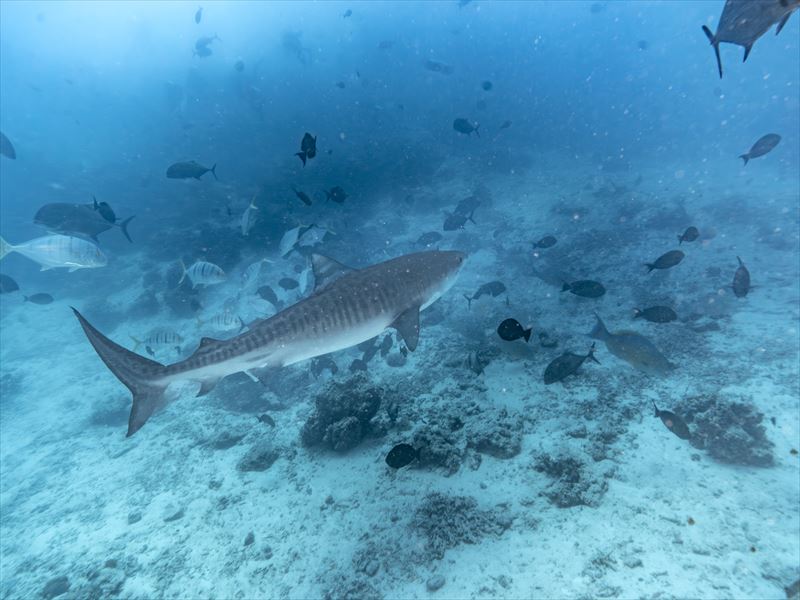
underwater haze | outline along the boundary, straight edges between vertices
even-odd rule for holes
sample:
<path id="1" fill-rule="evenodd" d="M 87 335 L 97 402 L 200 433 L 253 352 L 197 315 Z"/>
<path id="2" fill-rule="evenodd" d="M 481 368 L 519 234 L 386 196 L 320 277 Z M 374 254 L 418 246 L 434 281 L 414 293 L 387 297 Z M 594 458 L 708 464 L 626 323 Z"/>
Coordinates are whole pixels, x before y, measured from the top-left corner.
<path id="1" fill-rule="evenodd" d="M 0 1 L 0 598 L 21 598 L 679 598 L 800 600 L 800 16 L 798 0 L 515 2 L 30 2 Z"/>

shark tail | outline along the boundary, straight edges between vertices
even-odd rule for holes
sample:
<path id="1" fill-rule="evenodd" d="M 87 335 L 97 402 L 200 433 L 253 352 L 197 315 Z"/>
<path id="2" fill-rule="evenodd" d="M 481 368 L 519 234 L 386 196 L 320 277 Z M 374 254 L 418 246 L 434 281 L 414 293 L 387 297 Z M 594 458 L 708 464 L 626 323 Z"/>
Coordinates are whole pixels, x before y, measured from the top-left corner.
<path id="1" fill-rule="evenodd" d="M 0 259 L 4 258 L 5 256 L 14 251 L 15 251 L 15 247 L 10 244 L 4 239 L 0 236 Z"/>
<path id="2" fill-rule="evenodd" d="M 166 367 L 158 362 L 148 359 L 128 350 L 112 341 L 92 326 L 77 310 L 72 308 L 83 330 L 99 357 L 112 372 L 132 393 L 133 400 L 126 437 L 130 437 L 140 429 L 151 415 L 165 403 L 164 393 L 166 386 L 154 382 L 165 373 Z"/>

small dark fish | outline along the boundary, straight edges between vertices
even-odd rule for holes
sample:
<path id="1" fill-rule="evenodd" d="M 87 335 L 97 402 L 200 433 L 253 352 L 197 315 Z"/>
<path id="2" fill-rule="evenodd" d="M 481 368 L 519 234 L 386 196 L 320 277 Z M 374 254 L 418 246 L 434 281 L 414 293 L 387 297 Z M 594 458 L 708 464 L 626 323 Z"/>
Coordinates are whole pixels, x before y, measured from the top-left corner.
<path id="1" fill-rule="evenodd" d="M 305 205 L 310 206 L 312 205 L 312 201 L 310 197 L 304 192 L 303 191 L 299 191 L 295 188 L 292 188 L 297 197 L 302 201 Z"/>
<path id="2" fill-rule="evenodd" d="M 776 35 L 781 31 L 793 11 L 800 7 L 800 3 L 796 0 L 727 0 L 720 18 L 716 34 L 712 34 L 709 28 L 703 24 L 702 29 L 715 51 L 720 79 L 723 73 L 718 45 L 723 42 L 730 43 L 744 47 L 743 63 L 747 59 L 754 43 L 777 22 Z"/>
<path id="3" fill-rule="evenodd" d="M 10 277 L 6 275 L 0 274 L 0 294 L 11 293 L 19 290 L 19 287 L 15 280 Z"/>
<path id="4" fill-rule="evenodd" d="M 382 358 L 385 358 L 391 349 L 393 345 L 393 340 L 391 335 L 386 335 L 383 339 L 379 347 L 379 350 Z"/>
<path id="5" fill-rule="evenodd" d="M 700 234 L 697 228 L 692 225 L 685 230 L 683 234 L 678 236 L 679 245 L 684 242 L 692 242 L 698 239 Z"/>
<path id="6" fill-rule="evenodd" d="M 212 56 L 213 52 L 210 47 L 206 46 L 202 46 L 193 51 L 193 56 L 205 57 Z"/>
<path id="7" fill-rule="evenodd" d="M 463 215 L 467 215 L 471 213 L 479 207 L 481 203 L 481 199 L 477 196 L 471 195 L 459 201 L 454 211 L 455 213 Z"/>
<path id="8" fill-rule="evenodd" d="M 643 51 L 648 49 L 649 47 L 649 43 L 645 40 L 638 40 L 637 45 L 638 49 Z"/>
<path id="9" fill-rule="evenodd" d="M 533 247 L 539 249 L 544 249 L 549 248 L 553 246 L 557 243 L 557 239 L 551 235 L 547 235 L 542 238 L 538 241 L 533 244 Z"/>
<path id="10" fill-rule="evenodd" d="M 677 315 L 672 308 L 665 306 L 654 306 L 642 310 L 638 309 L 634 309 L 634 318 L 643 318 L 648 321 L 655 323 L 666 323 L 671 322 L 677 319 Z"/>
<path id="11" fill-rule="evenodd" d="M 453 73 L 453 68 L 446 64 L 431 60 L 426 60 L 424 64 L 425 68 L 429 70 L 434 72 L 438 72 L 443 74 L 448 75 Z"/>
<path id="12" fill-rule="evenodd" d="M 274 420 L 269 414 L 265 413 L 257 417 L 258 422 L 268 425 L 274 428 L 276 425 Z"/>
<path id="13" fill-rule="evenodd" d="M 107 202 L 102 202 L 98 203 L 95 196 L 93 196 L 94 209 L 99 212 L 102 217 L 107 221 L 111 223 L 116 223 L 116 218 L 115 214 L 113 210 Z"/>
<path id="14" fill-rule="evenodd" d="M 351 16 L 353 14 L 351 9 L 347 9 L 343 15 L 342 16 L 343 18 L 347 18 Z"/>
<path id="15" fill-rule="evenodd" d="M 490 295 L 495 298 L 506 291 L 506 287 L 501 281 L 493 281 L 488 283 L 481 285 L 472 297 L 465 294 L 464 296 L 468 303 L 468 307 L 471 307 L 471 301 L 478 299 L 484 295 Z"/>
<path id="16" fill-rule="evenodd" d="M 386 456 L 385 461 L 388 466 L 394 469 L 399 469 L 408 465 L 414 461 L 419 459 L 419 450 L 414 449 L 410 444 L 402 443 L 393 447 Z"/>
<path id="17" fill-rule="evenodd" d="M 575 295 L 588 298 L 598 298 L 604 295 L 606 291 L 603 285 L 598 282 L 590 280 L 582 280 L 569 283 L 564 283 L 561 291 L 569 291 Z"/>
<path id="18" fill-rule="evenodd" d="M 193 160 L 186 162 L 178 162 L 169 166 L 166 173 L 166 178 L 177 179 L 183 179 L 194 178 L 199 180 L 206 172 L 211 172 L 217 180 L 216 171 L 216 162 L 211 168 L 207 168 Z"/>
<path id="19" fill-rule="evenodd" d="M 257 293 L 261 298 L 273 305 L 276 309 L 280 307 L 281 304 L 274 290 L 268 285 L 265 285 L 258 288 Z"/>
<path id="20" fill-rule="evenodd" d="M 340 81 L 335 84 L 337 88 L 343 89 L 347 86 L 346 85 L 344 81 Z"/>
<path id="21" fill-rule="evenodd" d="M 12 159 L 16 159 L 16 153 L 14 148 L 11 142 L 7 136 L 0 131 L 0 154 L 8 158 Z"/>
<path id="22" fill-rule="evenodd" d="M 202 7 L 199 7 L 196 12 L 194 16 L 194 20 L 197 25 L 201 22 L 203 9 Z"/>
<path id="23" fill-rule="evenodd" d="M 295 154 L 300 158 L 304 167 L 306 164 L 306 160 L 316 157 L 316 151 L 317 153 L 316 144 L 317 137 L 310 134 L 311 133 L 306 132 L 301 141 L 301 151 Z"/>
<path id="24" fill-rule="evenodd" d="M 34 304 L 45 305 L 52 303 L 54 299 L 50 294 L 44 293 L 39 293 L 29 296 L 24 296 L 24 301 L 34 303 Z"/>
<path id="25" fill-rule="evenodd" d="M 234 65 L 234 69 L 238 72 L 243 72 L 245 65 L 244 60 L 240 59 L 236 61 Z"/>
<path id="26" fill-rule="evenodd" d="M 144 347 L 146 351 L 150 356 L 155 356 L 155 353 L 153 349 L 148 345 Z"/>
<path id="27" fill-rule="evenodd" d="M 524 337 L 526 344 L 529 340 L 532 332 L 532 327 L 526 330 L 516 319 L 510 318 L 504 320 L 498 327 L 497 331 L 499 336 L 504 340 L 509 341 L 513 341 Z"/>
<path id="28" fill-rule="evenodd" d="M 464 225 L 469 221 L 476 224 L 473 218 L 474 210 L 467 216 L 457 213 L 448 214 L 442 227 L 444 231 L 454 231 L 460 229 L 464 229 Z"/>
<path id="29" fill-rule="evenodd" d="M 487 81 L 482 82 L 481 86 L 484 91 L 490 91 L 493 87 L 493 86 L 492 82 L 487 80 Z"/>
<path id="30" fill-rule="evenodd" d="M 590 12 L 593 14 L 598 14 L 604 11 L 606 7 L 606 4 L 597 2 L 598 3 L 593 3 L 590 7 Z"/>
<path id="31" fill-rule="evenodd" d="M 421 235 L 417 240 L 417 244 L 426 246 L 430 246 L 440 241 L 443 237 L 440 233 L 436 232 L 429 232 Z"/>
<path id="32" fill-rule="evenodd" d="M 774 149 L 781 140 L 781 136 L 777 134 L 771 133 L 763 136 L 753 145 L 748 153 L 738 156 L 744 161 L 744 165 L 746 165 L 750 159 L 760 157 L 765 155 Z"/>
<path id="33" fill-rule="evenodd" d="M 670 411 L 658 409 L 654 401 L 653 404 L 656 417 L 660 418 L 666 427 L 679 438 L 686 440 L 690 439 L 692 435 L 686 423 L 681 417 Z"/>
<path id="34" fill-rule="evenodd" d="M 195 45 L 195 49 L 198 53 L 203 49 L 208 49 L 208 46 L 214 41 L 219 39 L 216 34 L 213 36 L 203 36 L 197 39 Z"/>
<path id="35" fill-rule="evenodd" d="M 512 124 L 512 121 L 508 120 L 507 120 L 503 122 L 499 128 L 501 130 L 509 128 Z"/>
<path id="36" fill-rule="evenodd" d="M 132 243 L 127 227 L 134 215 L 118 223 L 107 220 L 94 204 L 82 204 L 52 203 L 41 206 L 34 216 L 34 223 L 44 227 L 50 232 L 65 235 L 81 235 L 97 241 L 97 236 L 115 226 L 120 228 L 125 237 Z"/>
<path id="37" fill-rule="evenodd" d="M 579 355 L 569 352 L 564 353 L 549 363 L 544 372 L 544 383 L 548 385 L 562 380 L 568 376 L 575 373 L 580 366 L 588 359 L 600 364 L 594 356 L 595 344 L 593 343 L 587 355 Z"/>
<path id="38" fill-rule="evenodd" d="M 299 283 L 295 280 L 291 278 L 286 277 L 279 279 L 278 285 L 287 291 L 295 289 L 299 287 Z"/>
<path id="39" fill-rule="evenodd" d="M 354 359 L 349 367 L 349 371 L 353 373 L 361 371 L 366 372 L 367 370 L 367 364 L 364 360 L 360 359 Z"/>
<path id="40" fill-rule="evenodd" d="M 750 275 L 748 270 L 740 258 L 737 255 L 737 258 L 739 265 L 735 273 L 732 286 L 735 296 L 739 298 L 746 297 L 750 290 L 751 286 L 750 279 Z"/>
<path id="41" fill-rule="evenodd" d="M 327 200 L 332 200 L 340 204 L 344 202 L 348 197 L 345 191 L 339 186 L 336 186 L 325 192 Z"/>
<path id="42" fill-rule="evenodd" d="M 472 132 L 475 132 L 478 137 L 480 137 L 478 130 L 479 124 L 474 125 L 468 120 L 464 118 L 456 118 L 453 123 L 453 129 L 462 134 L 471 135 Z"/>
<path id="43" fill-rule="evenodd" d="M 672 250 L 662 255 L 652 263 L 645 263 L 648 269 L 648 272 L 652 272 L 652 270 L 657 269 L 663 270 L 668 269 L 677 265 L 682 261 L 685 255 L 681 250 Z"/>

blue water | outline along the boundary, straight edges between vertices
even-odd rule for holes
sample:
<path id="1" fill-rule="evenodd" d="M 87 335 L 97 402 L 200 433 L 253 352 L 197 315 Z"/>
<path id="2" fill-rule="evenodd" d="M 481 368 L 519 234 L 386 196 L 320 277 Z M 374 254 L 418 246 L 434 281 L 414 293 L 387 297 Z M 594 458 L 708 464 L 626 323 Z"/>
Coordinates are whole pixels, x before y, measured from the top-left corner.
<path id="1" fill-rule="evenodd" d="M 716 30 L 724 2 L 473 2 L 292 3 L 202 3 L 168 2 L 0 2 L 0 126 L 17 157 L 0 156 L 0 236 L 12 246 L 55 232 L 33 217 L 51 203 L 109 204 L 119 221 L 130 217 L 130 243 L 113 224 L 96 239 L 105 267 L 46 270 L 16 251 L 2 258 L 0 271 L 20 288 L 0 295 L 0 593 L 3 598 L 414 598 L 797 598 L 800 557 L 800 16 L 762 35 L 743 64 L 741 47 L 722 43 L 723 79 L 701 25 Z M 235 373 L 202 398 L 179 386 L 134 435 L 126 437 L 132 395 L 97 357 L 70 306 L 112 341 L 164 365 L 190 357 L 203 337 L 230 339 L 313 293 L 312 252 L 359 269 L 417 251 L 458 250 L 468 257 L 455 283 L 422 313 L 416 350 L 392 327 L 372 347 L 351 348 L 263 373 L 259 382 Z M 672 364 L 667 374 L 653 376 L 642 360 L 597 339 L 594 357 L 558 383 L 544 384 L 545 367 L 565 352 L 586 356 L 596 312 L 612 332 L 631 330 L 647 339 Z M 195 286 L 182 277 L 181 263 L 209 262 L 225 271 L 224 282 Z M 192 160 L 214 170 L 197 179 L 167 178 L 169 165 Z M 633 318 L 634 309 L 667 305 L 678 317 L 667 324 Z M 739 157 L 768 132 L 782 136 L 771 152 L 745 163 Z M 607 293 L 586 299 L 561 289 L 576 280 L 600 281 Z M 649 273 L 643 265 L 676 248 L 686 254 L 678 266 Z M 529 341 L 500 339 L 498 325 L 511 317 L 531 332 Z M 402 442 L 414 449 L 411 463 L 397 470 L 386 465 L 388 451 Z M 739 256 L 753 284 L 744 298 L 733 294 Z M 317 153 L 303 164 L 296 154 L 306 131 L 316 138 Z M 475 291 L 493 280 L 504 284 L 497 297 Z M 674 418 L 687 422 L 690 440 L 674 435 Z M 700 236 L 678 245 L 678 237 L 691 225 Z M 457 132 L 454 120 L 463 118 L 477 133 Z M 53 296 L 47 305 L 25 300 L 38 292 Z M 252 200 L 256 206 L 245 232 L 241 221 Z M 533 247 L 546 234 L 557 240 L 550 248 Z M 344 202 L 327 198 L 338 185 Z M 443 228 L 454 213 L 461 226 Z"/>

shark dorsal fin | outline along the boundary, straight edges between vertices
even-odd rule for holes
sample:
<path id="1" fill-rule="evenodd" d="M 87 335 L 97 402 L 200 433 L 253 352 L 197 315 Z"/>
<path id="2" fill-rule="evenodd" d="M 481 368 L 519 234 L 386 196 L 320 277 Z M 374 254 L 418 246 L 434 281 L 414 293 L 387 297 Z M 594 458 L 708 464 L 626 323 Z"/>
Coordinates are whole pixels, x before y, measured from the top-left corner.
<path id="1" fill-rule="evenodd" d="M 419 318 L 420 306 L 413 306 L 399 315 L 390 326 L 395 328 L 400 335 L 410 351 L 414 351 L 418 345 L 420 324 L 419 326 Z"/>
<path id="2" fill-rule="evenodd" d="M 342 276 L 355 270 L 328 257 L 318 254 L 312 254 L 311 258 L 315 284 L 314 290 L 316 291 Z"/>

